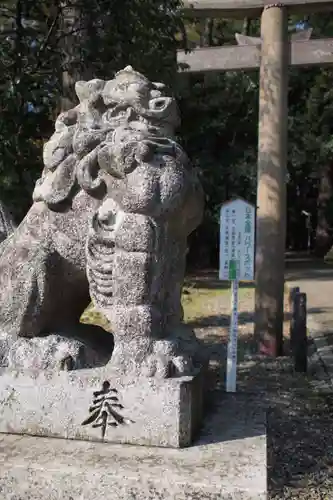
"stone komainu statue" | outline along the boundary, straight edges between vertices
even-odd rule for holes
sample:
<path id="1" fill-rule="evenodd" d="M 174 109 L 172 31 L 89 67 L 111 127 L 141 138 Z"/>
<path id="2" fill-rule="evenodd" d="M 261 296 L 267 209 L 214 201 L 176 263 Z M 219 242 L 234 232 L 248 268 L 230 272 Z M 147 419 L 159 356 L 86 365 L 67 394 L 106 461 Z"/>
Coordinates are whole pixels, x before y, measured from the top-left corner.
<path id="1" fill-rule="evenodd" d="M 32 337 L 29 346 L 42 359 L 48 342 L 41 335 L 68 332 L 76 325 L 89 300 L 89 291 L 94 304 L 109 320 L 114 337 L 114 348 L 111 361 L 120 371 L 167 377 L 191 372 L 200 349 L 193 333 L 182 324 L 181 291 L 184 277 L 187 237 L 201 221 L 203 206 L 202 189 L 185 153 L 174 139 L 174 131 L 179 121 L 177 105 L 174 99 L 165 95 L 164 85 L 150 81 L 128 66 L 109 81 L 94 80 L 75 84 L 80 103 L 77 107 L 59 116 L 54 134 L 44 149 L 44 171 L 35 188 L 33 206 L 11 240 L 0 247 L 0 327 L 9 365 L 14 365 L 11 345 L 22 337 Z M 61 361 L 74 350 L 77 357 L 81 347 L 75 351 L 68 338 L 61 341 L 58 337 L 51 355 Z M 39 365 L 52 365 L 49 359 Z"/>

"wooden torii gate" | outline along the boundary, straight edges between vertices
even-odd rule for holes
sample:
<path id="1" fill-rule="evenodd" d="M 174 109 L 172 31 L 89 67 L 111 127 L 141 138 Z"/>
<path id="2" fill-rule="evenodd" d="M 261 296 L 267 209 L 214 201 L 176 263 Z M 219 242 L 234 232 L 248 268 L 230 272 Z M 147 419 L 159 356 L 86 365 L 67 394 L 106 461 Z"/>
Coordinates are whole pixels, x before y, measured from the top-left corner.
<path id="1" fill-rule="evenodd" d="M 178 62 L 189 64 L 189 71 L 195 72 L 260 69 L 259 118 L 257 207 L 256 264 L 255 335 L 260 344 L 261 351 L 277 356 L 282 355 L 283 347 L 284 257 L 286 232 L 286 196 L 288 105 L 288 64 L 299 66 L 333 64 L 333 39 L 299 41 L 290 39 L 288 31 L 288 18 L 289 14 L 322 11 L 333 11 L 333 2 L 326 2 L 318 0 L 285 0 L 281 3 L 273 3 L 269 0 L 185 0 L 184 5 L 187 13 L 191 13 L 196 17 L 209 17 L 240 18 L 261 16 L 261 37 L 256 39 L 249 37 L 237 38 L 240 45 L 195 49 L 193 53 L 178 52 Z"/>

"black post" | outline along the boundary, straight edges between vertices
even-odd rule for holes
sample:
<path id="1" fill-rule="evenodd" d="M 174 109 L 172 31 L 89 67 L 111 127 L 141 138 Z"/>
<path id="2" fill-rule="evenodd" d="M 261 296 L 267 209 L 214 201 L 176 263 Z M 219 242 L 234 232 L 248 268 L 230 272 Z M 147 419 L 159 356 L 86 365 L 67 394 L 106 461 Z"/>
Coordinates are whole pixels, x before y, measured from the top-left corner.
<path id="1" fill-rule="evenodd" d="M 290 322 L 290 346 L 292 352 L 293 350 L 294 340 L 295 320 L 295 296 L 300 293 L 300 288 L 298 287 L 293 287 L 295 288 L 291 288 L 289 295 L 289 310 L 291 315 Z"/>
<path id="2" fill-rule="evenodd" d="M 307 373 L 307 306 L 306 293 L 296 293 L 294 299 L 294 323 L 292 344 L 293 356 L 294 354 L 295 371 L 300 372 Z"/>

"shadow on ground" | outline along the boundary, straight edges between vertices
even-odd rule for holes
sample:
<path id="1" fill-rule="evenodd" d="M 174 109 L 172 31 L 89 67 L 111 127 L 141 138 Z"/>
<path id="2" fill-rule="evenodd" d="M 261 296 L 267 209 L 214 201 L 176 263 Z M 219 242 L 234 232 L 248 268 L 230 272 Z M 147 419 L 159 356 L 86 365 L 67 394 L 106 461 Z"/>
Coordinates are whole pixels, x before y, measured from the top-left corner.
<path id="1" fill-rule="evenodd" d="M 208 383 L 211 388 L 207 404 L 207 413 L 203 434 L 198 443 L 203 444 L 216 440 L 224 441 L 259 436 L 262 432 L 262 420 L 264 415 L 267 438 L 267 460 L 269 499 L 308 500 L 333 499 L 333 392 L 319 393 L 313 387 L 321 385 L 323 375 L 314 363 L 310 363 L 308 375 L 303 375 L 295 372 L 290 358 L 286 357 L 275 360 L 267 358 L 248 356 L 247 352 L 254 349 L 252 335 L 240 340 L 239 351 L 238 386 L 236 395 L 225 394 L 225 381 L 226 339 L 207 332 L 204 341 L 212 357 L 212 363 Z M 313 268 L 313 262 L 305 261 L 287 266 L 287 276 L 290 281 L 313 279 L 325 281 L 333 280 L 333 268 L 319 262 Z M 190 321 L 193 328 L 227 326 L 229 322 L 228 315 L 212 315 Z M 249 311 L 240 315 L 240 324 L 253 322 L 253 312 Z M 327 312 L 328 308 L 310 307 L 307 314 L 315 316 Z M 221 288 L 221 284 L 212 273 L 207 288 Z M 203 287 L 204 279 L 195 280 L 196 285 Z M 285 315 L 285 321 L 292 319 L 288 310 Z M 215 433 L 208 431 L 213 429 L 218 429 Z"/>
<path id="2" fill-rule="evenodd" d="M 333 484 L 333 393 L 321 394 L 316 392 L 311 384 L 322 376 L 317 370 L 317 365 L 311 364 L 308 375 L 299 374 L 295 372 L 290 358 L 284 357 L 277 360 L 256 356 L 247 357 L 239 363 L 237 395 L 225 394 L 223 361 L 215 370 L 211 370 L 209 383 L 216 388 L 210 391 L 210 400 L 203 435 L 197 444 L 206 444 L 210 439 L 209 429 L 218 429 L 213 439 L 222 441 L 259 436 L 267 432 L 267 458 L 269 499 L 276 500 L 283 498 L 309 500 L 332 498 Z"/>
<path id="3" fill-rule="evenodd" d="M 217 289 L 215 290 L 230 289 L 230 282 L 224 281 L 219 280 L 217 270 L 205 270 L 203 271 L 199 271 L 194 275 L 188 275 L 185 280 L 185 286 L 190 287 L 211 290 Z M 254 282 L 241 282 L 239 286 L 241 288 L 245 288 L 254 289 Z"/>
<path id="4" fill-rule="evenodd" d="M 187 324 L 193 328 L 216 327 L 225 327 L 229 325 L 230 319 L 230 315 L 220 314 L 212 315 L 205 316 L 191 320 L 187 321 Z M 254 321 L 254 312 L 248 311 L 239 313 L 238 317 L 239 325 L 252 324 Z M 330 312 L 333 308 L 311 308 L 307 309 L 308 315 L 314 315 Z M 292 317 L 291 313 L 287 311 L 284 315 L 284 321 L 290 321 Z M 333 329 L 333 323 L 332 326 Z"/>
<path id="5" fill-rule="evenodd" d="M 323 260 L 319 259 L 311 258 L 306 259 L 293 260 L 286 260 L 286 281 L 302 281 L 311 280 L 326 281 L 333 280 L 333 268 L 332 264 L 325 263 Z"/>
<path id="6" fill-rule="evenodd" d="M 318 393 L 309 386 L 309 379 L 316 379 L 316 374 L 312 373 L 307 376 L 295 373 L 288 358 L 279 362 L 281 368 L 276 370 L 274 362 L 271 367 L 267 366 L 265 371 L 269 386 L 269 391 L 266 390 L 267 416 L 267 438 L 268 484 L 271 499 L 321 499 L 332 498 L 333 484 L 333 397 L 332 393 L 324 394 Z"/>
<path id="7" fill-rule="evenodd" d="M 227 327 L 230 322 L 230 316 L 223 314 L 218 314 L 214 315 L 209 315 L 201 317 L 195 318 L 185 323 L 193 328 L 216 327 Z M 238 318 L 239 325 L 245 325 L 243 324 L 253 323 L 254 319 L 254 312 L 240 312 Z"/>

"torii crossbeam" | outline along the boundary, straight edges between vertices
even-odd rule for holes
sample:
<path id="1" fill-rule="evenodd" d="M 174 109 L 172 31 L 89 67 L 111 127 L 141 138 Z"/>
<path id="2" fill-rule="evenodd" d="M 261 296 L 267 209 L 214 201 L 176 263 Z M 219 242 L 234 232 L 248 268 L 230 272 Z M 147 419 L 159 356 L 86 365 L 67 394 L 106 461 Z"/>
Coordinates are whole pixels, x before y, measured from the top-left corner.
<path id="1" fill-rule="evenodd" d="M 177 59 L 179 63 L 185 64 L 189 67 L 183 71 L 188 72 L 234 71 L 243 70 L 259 69 L 260 65 L 261 49 L 260 45 L 230 45 L 219 47 L 205 47 L 196 49 L 188 53 L 182 50 L 178 52 Z M 321 66 L 333 64 L 333 39 L 317 39 L 319 40 L 299 41 L 291 42 L 291 60 L 290 62 L 292 66 Z"/>
<path id="2" fill-rule="evenodd" d="M 191 13 L 197 17 L 221 17 L 228 18 L 229 16 L 233 18 L 249 16 L 257 17 L 260 16 L 264 8 L 273 4 L 278 5 L 270 0 L 184 0 L 183 2 L 186 13 Z M 289 13 L 297 13 L 327 11 L 332 11 L 332 2 L 320 0 L 286 0 L 279 4 L 288 9 Z"/>

